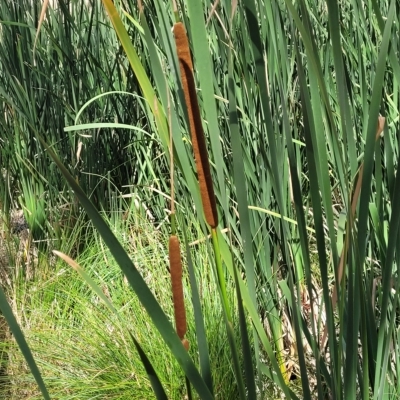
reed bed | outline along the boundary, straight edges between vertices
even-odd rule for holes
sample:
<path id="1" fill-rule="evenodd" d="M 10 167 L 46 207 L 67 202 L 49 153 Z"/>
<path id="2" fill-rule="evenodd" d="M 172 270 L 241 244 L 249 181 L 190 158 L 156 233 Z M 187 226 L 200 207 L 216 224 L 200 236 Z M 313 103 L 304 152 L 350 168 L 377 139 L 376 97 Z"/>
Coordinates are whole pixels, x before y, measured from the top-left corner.
<path id="1" fill-rule="evenodd" d="M 125 337 L 139 355 L 143 368 L 136 387 L 146 379 L 157 398 L 228 398 L 377 399 L 396 398 L 400 392 L 397 359 L 400 341 L 397 325 L 400 205 L 399 144 L 399 9 L 396 1 L 353 1 L 279 0 L 268 2 L 169 2 L 93 1 L 89 6 L 60 0 L 57 7 L 48 7 L 39 34 L 40 3 L 25 3 L 26 9 L 7 0 L 2 8 L 0 95 L 3 106 L 1 122 L 5 134 L 0 143 L 3 170 L 8 178 L 1 192 L 5 214 L 18 201 L 25 212 L 34 239 L 55 238 L 55 248 L 61 248 L 78 221 L 93 224 L 121 270 L 147 321 L 145 328 L 157 333 L 166 349 L 154 358 L 143 330 L 125 328 Z M 169 302 L 160 299 L 110 227 L 110 215 L 125 209 L 136 210 L 170 246 L 169 263 L 172 282 L 168 287 Z M 123 313 L 102 290 L 96 271 L 76 268 L 89 291 L 96 293 L 116 319 Z M 56 393 L 47 372 L 49 363 L 38 347 L 34 350 L 33 373 L 45 397 Z M 214 287 L 219 314 L 209 311 L 210 302 L 202 297 L 204 279 Z M 227 370 L 216 367 L 215 341 L 224 340 L 224 354 L 229 354 Z M 22 309 L 15 304 L 11 315 L 3 297 L 2 310 L 14 330 Z M 165 373 L 161 363 L 165 353 L 174 361 L 173 373 Z M 225 335 L 211 338 L 208 328 L 218 321 Z M 83 235 L 74 255 L 90 247 L 90 236 Z M 170 392 L 167 375 L 178 382 L 180 393 Z M 63 205 L 68 224 L 56 225 Z M 28 360 L 30 343 L 19 342 Z M 29 338 L 29 326 L 19 325 Z M 124 314 L 122 321 L 129 326 L 129 316 Z M 98 212 L 104 209 L 107 223 Z"/>

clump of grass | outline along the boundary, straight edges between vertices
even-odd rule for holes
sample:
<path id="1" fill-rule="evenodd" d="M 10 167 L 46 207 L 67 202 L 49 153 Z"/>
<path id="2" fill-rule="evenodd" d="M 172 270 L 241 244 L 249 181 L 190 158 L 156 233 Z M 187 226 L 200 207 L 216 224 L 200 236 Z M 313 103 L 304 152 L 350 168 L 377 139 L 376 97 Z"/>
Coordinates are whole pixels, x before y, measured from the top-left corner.
<path id="1" fill-rule="evenodd" d="M 185 389 L 179 367 L 160 336 L 149 321 L 137 298 L 128 287 L 125 278 L 100 238 L 92 227 L 85 227 L 90 230 L 92 239 L 77 260 L 91 275 L 122 316 L 121 321 L 115 318 L 71 268 L 64 263 L 58 262 L 51 276 L 38 275 L 28 286 L 21 281 L 17 287 L 13 310 L 19 320 L 46 382 L 50 395 L 66 399 L 71 398 L 89 399 L 96 395 L 105 398 L 136 399 L 153 398 L 150 382 L 127 332 L 128 328 L 135 334 L 155 368 L 170 398 L 179 399 L 183 397 Z M 169 282 L 168 261 L 168 245 L 161 242 L 160 233 L 137 214 L 130 213 L 124 220 L 113 215 L 113 231 L 128 250 L 144 278 L 167 314 L 173 319 L 174 311 Z M 217 393 L 221 398 L 233 398 L 236 388 L 230 372 L 225 330 L 219 316 L 221 306 L 215 296 L 217 288 L 208 278 L 206 257 L 199 257 L 207 251 L 205 244 L 198 246 L 198 255 L 194 260 L 197 270 L 196 274 L 201 290 L 201 297 L 212 359 Z M 36 385 L 26 366 L 18 349 L 10 340 L 2 344 L 2 349 L 7 350 L 10 358 L 7 370 L 9 380 L 3 393 L 8 389 L 13 397 L 36 399 L 41 398 Z M 188 352 L 195 357 L 197 350 L 193 313 L 189 307 L 187 340 L 192 344 Z M 186 273 L 181 280 L 184 297 L 191 297 Z M 185 333 L 183 328 L 180 332 L 182 339 Z"/>

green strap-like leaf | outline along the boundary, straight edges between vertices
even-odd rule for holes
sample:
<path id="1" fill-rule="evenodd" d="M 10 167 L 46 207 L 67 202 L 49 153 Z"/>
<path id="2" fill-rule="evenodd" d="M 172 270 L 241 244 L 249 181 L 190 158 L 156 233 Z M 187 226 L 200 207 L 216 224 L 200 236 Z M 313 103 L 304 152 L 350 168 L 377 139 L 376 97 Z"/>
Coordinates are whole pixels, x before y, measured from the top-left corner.
<path id="1" fill-rule="evenodd" d="M 184 232 L 185 243 L 188 267 L 189 277 L 192 294 L 192 301 L 194 313 L 196 331 L 196 335 L 199 352 L 200 371 L 205 382 L 211 393 L 213 394 L 213 382 L 212 378 L 209 354 L 209 348 L 207 340 L 203 315 L 201 307 L 200 297 L 196 280 L 194 268 L 189 247 L 187 240 L 186 233 Z"/>

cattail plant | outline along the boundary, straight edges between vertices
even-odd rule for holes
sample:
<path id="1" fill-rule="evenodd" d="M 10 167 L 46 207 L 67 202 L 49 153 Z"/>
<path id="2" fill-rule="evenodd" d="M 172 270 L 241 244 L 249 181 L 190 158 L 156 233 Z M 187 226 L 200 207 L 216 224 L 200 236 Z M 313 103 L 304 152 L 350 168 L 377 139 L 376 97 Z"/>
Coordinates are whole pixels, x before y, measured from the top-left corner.
<path id="1" fill-rule="evenodd" d="M 178 21 L 174 25 L 173 29 L 177 54 L 179 62 L 181 78 L 188 115 L 194 156 L 195 160 L 203 209 L 206 221 L 211 228 L 215 259 L 217 273 L 223 301 L 229 322 L 231 320 L 231 316 L 229 303 L 227 297 L 224 273 L 222 269 L 222 261 L 220 255 L 216 229 L 218 222 L 218 217 L 215 197 L 208 156 L 207 148 L 197 97 L 193 71 L 193 67 L 187 35 L 183 23 Z M 175 16 L 177 16 L 176 7 L 175 7 Z"/>
<path id="2" fill-rule="evenodd" d="M 208 157 L 208 153 L 206 143 L 197 97 L 193 71 L 193 67 L 188 40 L 184 25 L 179 21 L 174 24 L 173 30 L 180 70 L 181 79 L 187 111 L 188 113 L 192 144 L 199 184 L 200 193 L 206 222 L 210 225 L 214 252 L 216 271 L 223 304 L 229 343 L 231 349 L 235 372 L 240 394 L 242 398 L 245 392 L 240 370 L 238 350 L 233 339 L 234 335 L 233 330 L 231 307 L 229 303 L 226 289 L 225 276 L 222 265 L 221 249 L 219 245 L 217 233 L 218 219 L 215 196 Z M 243 332 L 243 338 L 247 336 L 247 332 Z M 177 19 L 176 7 L 174 7 L 175 11 L 175 15 Z M 248 345 L 245 339 L 246 344 L 244 346 Z M 254 384 L 254 378 L 252 384 Z"/>

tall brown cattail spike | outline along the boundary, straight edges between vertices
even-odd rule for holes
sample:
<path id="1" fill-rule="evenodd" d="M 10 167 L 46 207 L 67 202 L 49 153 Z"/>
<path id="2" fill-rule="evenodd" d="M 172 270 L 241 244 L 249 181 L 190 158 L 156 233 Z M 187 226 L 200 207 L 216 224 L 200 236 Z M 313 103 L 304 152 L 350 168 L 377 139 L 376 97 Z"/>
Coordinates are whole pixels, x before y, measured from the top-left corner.
<path id="1" fill-rule="evenodd" d="M 176 329 L 177 334 L 181 340 L 183 340 L 187 329 L 185 308 L 184 301 L 183 289 L 182 280 L 182 268 L 180 248 L 179 240 L 177 236 L 171 234 L 169 241 L 169 251 L 170 269 L 172 288 L 173 299 Z"/>
<path id="2" fill-rule="evenodd" d="M 193 73 L 193 66 L 191 58 L 188 40 L 183 24 L 181 22 L 174 24 L 174 33 L 177 51 L 180 67 L 181 77 L 186 104 L 188 112 L 191 135 L 194 154 L 205 218 L 208 224 L 214 229 L 218 224 L 218 219 L 215 196 L 213 187 L 206 143 L 199 109 Z"/>

